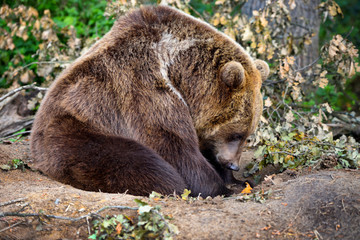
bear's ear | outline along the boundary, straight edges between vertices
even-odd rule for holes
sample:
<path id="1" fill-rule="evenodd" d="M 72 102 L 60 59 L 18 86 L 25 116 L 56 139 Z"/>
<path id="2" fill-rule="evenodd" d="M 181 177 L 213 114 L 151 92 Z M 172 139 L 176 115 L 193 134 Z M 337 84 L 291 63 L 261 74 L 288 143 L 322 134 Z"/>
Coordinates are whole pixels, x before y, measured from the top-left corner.
<path id="1" fill-rule="evenodd" d="M 223 82 L 229 87 L 232 89 L 236 88 L 241 85 L 245 78 L 245 74 L 243 66 L 238 62 L 232 61 L 231 61 L 227 63 L 220 69 L 220 77 Z"/>
<path id="2" fill-rule="evenodd" d="M 256 67 L 260 72 L 262 81 L 264 82 L 267 78 L 270 72 L 270 70 L 268 64 L 264 61 L 258 59 L 254 61 L 254 63 Z"/>

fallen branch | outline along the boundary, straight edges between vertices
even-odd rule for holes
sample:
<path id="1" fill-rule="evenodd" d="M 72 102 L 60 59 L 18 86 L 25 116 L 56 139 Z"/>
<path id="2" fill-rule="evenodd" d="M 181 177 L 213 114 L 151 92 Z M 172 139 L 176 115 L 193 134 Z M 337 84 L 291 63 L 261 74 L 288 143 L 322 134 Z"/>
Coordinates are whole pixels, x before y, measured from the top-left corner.
<path id="1" fill-rule="evenodd" d="M 13 200 L 3 203 L 0 203 L 0 207 L 1 207 L 13 204 L 19 202 L 24 202 L 22 201 L 26 200 L 26 198 L 21 198 Z"/>
<path id="2" fill-rule="evenodd" d="M 48 88 L 39 87 L 35 86 L 34 82 L 33 84 L 23 86 L 15 89 L 9 92 L 1 97 L 0 98 L 0 102 L 1 102 L 7 98 L 15 94 L 20 91 L 28 89 L 33 89 L 41 91 L 47 91 Z"/>
<path id="3" fill-rule="evenodd" d="M 43 217 L 56 219 L 61 220 L 65 220 L 74 222 L 77 221 L 84 219 L 85 219 L 92 216 L 97 215 L 101 212 L 108 209 L 112 209 L 131 210 L 138 210 L 138 208 L 137 207 L 119 206 L 106 206 L 102 208 L 96 211 L 97 212 L 92 212 L 88 214 L 75 218 L 69 217 L 60 216 L 43 214 L 33 213 L 26 213 L 6 212 L 0 212 L 0 217 L 14 216 L 17 217 Z"/>
<path id="4" fill-rule="evenodd" d="M 7 230 L 12 228 L 23 223 L 23 221 L 19 221 L 21 222 L 18 222 L 14 224 L 4 228 L 0 230 L 0 233 Z"/>
<path id="5" fill-rule="evenodd" d="M 25 131 L 23 132 L 17 133 L 1 138 L 0 137 L 0 141 L 3 141 L 7 139 L 15 137 L 21 135 L 25 134 L 29 134 L 32 132 L 30 131 Z M 31 123 L 33 122 L 32 120 Z"/>

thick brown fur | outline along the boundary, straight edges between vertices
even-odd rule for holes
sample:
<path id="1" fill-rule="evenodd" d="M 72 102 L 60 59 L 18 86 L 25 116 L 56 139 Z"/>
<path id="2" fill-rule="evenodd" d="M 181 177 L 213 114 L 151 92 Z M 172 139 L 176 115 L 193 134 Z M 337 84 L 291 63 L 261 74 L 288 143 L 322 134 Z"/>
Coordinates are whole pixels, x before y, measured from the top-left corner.
<path id="1" fill-rule="evenodd" d="M 37 168 L 54 179 L 84 190 L 110 192 L 127 192 L 136 195 L 146 195 L 154 191 L 165 194 L 180 193 L 186 188 L 192 190 L 192 195 L 212 196 L 232 193 L 226 187 L 224 181 L 214 168 L 205 158 L 200 150 L 207 151 L 205 146 L 215 146 L 227 141 L 229 135 L 241 132 L 243 140 L 255 129 L 262 107 L 260 89 L 262 76 L 255 63 L 240 46 L 208 25 L 170 7 L 161 6 L 157 7 L 144 7 L 118 19 L 111 30 L 84 55 L 78 59 L 60 75 L 50 88 L 37 114 L 32 131 L 31 147 Z M 239 62 L 243 69 L 240 77 L 234 77 L 234 83 L 221 81 L 221 76 L 233 76 L 233 74 L 220 74 L 222 66 L 231 61 Z"/>

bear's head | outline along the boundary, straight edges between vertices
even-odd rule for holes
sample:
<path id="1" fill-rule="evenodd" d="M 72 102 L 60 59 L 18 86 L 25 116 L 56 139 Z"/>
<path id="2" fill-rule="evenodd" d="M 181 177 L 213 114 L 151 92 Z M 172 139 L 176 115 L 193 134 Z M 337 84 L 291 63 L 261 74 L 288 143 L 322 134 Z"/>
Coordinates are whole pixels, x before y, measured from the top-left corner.
<path id="1" fill-rule="evenodd" d="M 206 124 L 203 117 L 202 120 L 203 125 L 198 130 L 201 151 L 212 163 L 219 164 L 225 168 L 237 171 L 242 152 L 247 140 L 248 136 L 254 132 L 258 124 L 263 109 L 262 96 L 260 90 L 262 83 L 269 74 L 269 67 L 263 60 L 247 61 L 245 66 L 238 61 L 231 60 L 225 63 L 218 69 L 217 80 L 219 86 L 223 86 L 224 90 L 217 93 L 225 95 L 227 97 L 221 96 L 220 104 L 214 104 L 213 107 L 217 113 L 210 116 L 208 114 Z"/>

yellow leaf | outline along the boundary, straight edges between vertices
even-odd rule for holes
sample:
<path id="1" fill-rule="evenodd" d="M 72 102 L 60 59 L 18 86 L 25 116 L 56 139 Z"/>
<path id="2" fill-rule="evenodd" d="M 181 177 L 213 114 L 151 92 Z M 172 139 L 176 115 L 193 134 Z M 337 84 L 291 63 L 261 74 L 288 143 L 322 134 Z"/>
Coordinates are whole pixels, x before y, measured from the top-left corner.
<path id="1" fill-rule="evenodd" d="M 257 45 L 256 42 L 253 41 L 250 46 L 250 47 L 254 49 L 254 47 L 255 49 Z"/>
<path id="2" fill-rule="evenodd" d="M 246 183 L 246 187 L 243 189 L 241 193 L 246 194 L 250 194 L 252 189 L 249 183 L 248 182 L 244 182 Z"/>
<path id="3" fill-rule="evenodd" d="M 330 6 L 329 7 L 329 11 L 330 15 L 334 17 L 335 16 L 337 15 L 337 11 L 336 6 L 332 5 Z"/>
<path id="4" fill-rule="evenodd" d="M 226 16 L 222 16 L 220 19 L 220 23 L 223 25 L 225 25 L 227 22 L 226 18 L 224 17 Z"/>
<path id="5" fill-rule="evenodd" d="M 188 198 L 191 192 L 191 190 L 185 189 L 184 190 L 183 194 L 181 194 L 182 199 L 184 200 L 188 200 Z"/>

